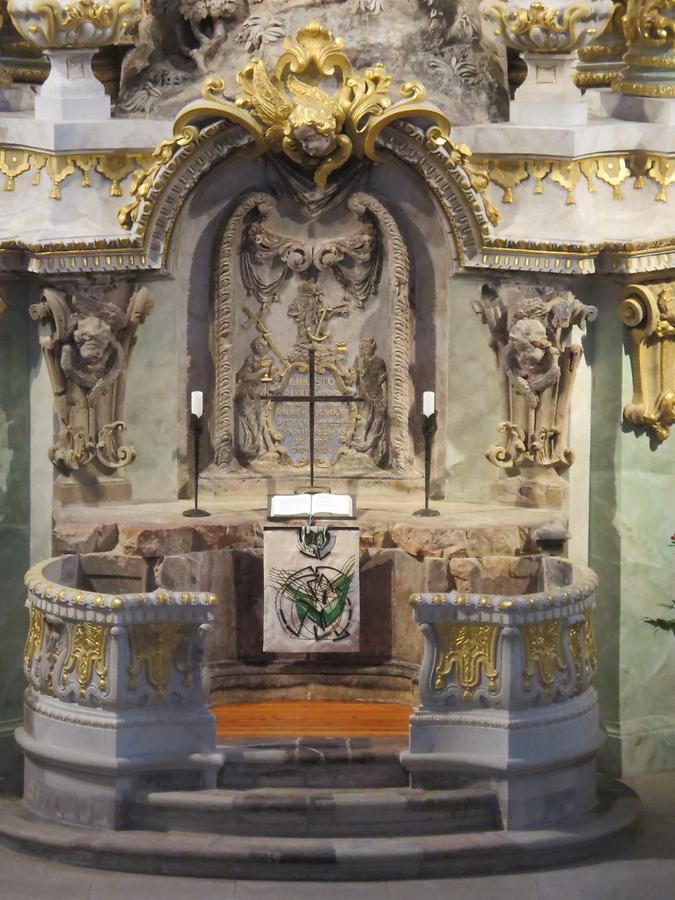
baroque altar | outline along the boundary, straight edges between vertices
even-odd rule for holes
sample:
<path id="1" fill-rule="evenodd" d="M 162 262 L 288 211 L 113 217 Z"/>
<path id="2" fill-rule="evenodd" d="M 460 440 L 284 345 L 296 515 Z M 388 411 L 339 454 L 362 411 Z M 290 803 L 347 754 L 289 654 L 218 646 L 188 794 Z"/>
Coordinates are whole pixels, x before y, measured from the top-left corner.
<path id="1" fill-rule="evenodd" d="M 28 402 L 25 429 L 33 437 L 29 489 L 28 637 L 23 658 L 27 687 L 17 740 L 25 756 L 27 813 L 53 821 L 52 849 L 72 825 L 113 835 L 114 859 L 134 869 L 157 831 L 184 829 L 197 874 L 309 877 L 312 858 L 332 858 L 321 878 L 352 878 L 359 863 L 349 840 L 367 839 L 371 876 L 413 873 L 430 853 L 440 872 L 457 871 L 476 831 L 485 836 L 496 867 L 531 863 L 544 845 L 564 859 L 631 823 L 637 800 L 621 786 L 598 789 L 597 760 L 615 776 L 636 766 L 642 738 L 665 754 L 649 723 L 663 711 L 644 707 L 634 660 L 649 599 L 626 565 L 637 554 L 630 498 L 641 492 L 656 504 L 668 487 L 673 411 L 673 246 L 667 194 L 673 179 L 671 17 L 658 32 L 638 1 L 619 17 L 611 0 L 595 0 L 588 9 L 494 2 L 458 4 L 453 16 L 433 2 L 414 38 L 400 3 L 350 3 L 367 39 L 348 23 L 346 41 L 336 35 L 345 4 L 325 2 L 325 21 L 296 21 L 298 10 L 215 8 L 206 16 L 184 3 L 169 32 L 155 4 L 111 6 L 111 19 L 64 37 L 58 23 L 38 27 L 29 4 L 15 0 L 7 6 L 14 28 L 44 49 L 52 65 L 33 115 L 16 78 L 5 102 L 21 114 L 0 119 L 0 171 L 6 177 L 0 243 L 6 310 L 0 328 L 17 329 L 41 351 L 19 359 L 19 345 L 4 344 Z M 410 739 L 393 747 L 314 744 L 235 740 L 218 733 L 210 707 L 275 699 L 410 706 Z M 309 473 L 310 358 L 317 368 L 314 442 L 320 488 L 356 494 L 358 512 L 330 583 L 319 554 L 306 568 L 316 608 L 293 580 L 308 528 L 339 542 L 339 525 L 295 522 L 276 560 L 269 545 L 268 495 L 303 489 Z M 134 28 L 138 39 L 124 60 L 114 119 L 90 63 L 96 45 L 127 41 Z M 435 519 L 416 519 L 425 463 L 421 396 L 433 391 L 438 421 L 430 468 Z M 381 62 L 369 41 L 385 31 L 389 7 L 421 68 L 414 74 L 385 40 Z M 204 394 L 199 465 L 193 468 L 188 399 L 195 389 Z M 507 108 L 506 44 L 521 52 L 528 72 Z M 196 479 L 206 518 L 183 517 Z M 337 815 L 331 818 L 311 790 L 330 786 Z M 228 855 L 231 835 L 251 838 L 252 854 Z M 655 516 L 639 512 L 640 527 L 656 541 Z M 311 637 L 306 649 L 289 651 L 290 632 Z M 655 665 L 665 681 L 669 650 L 661 647 Z M 171 856 L 153 849 L 150 864 L 161 870 Z M 263 872 L 253 859 L 282 847 Z M 324 633 L 346 639 L 340 649 L 320 642 Z M 355 796 L 365 786 L 379 818 Z M 16 837 L 21 817 L 12 813 L 5 834 Z M 661 551 L 642 549 L 657 573 Z M 48 509 L 38 510 L 38 487 L 49 494 Z M 129 851 L 128 829 L 139 835 L 139 850 Z M 298 849 L 311 818 L 317 833 Z M 84 847 L 82 860 L 97 865 L 97 853 Z M 309 773 L 303 751 L 322 764 Z"/>

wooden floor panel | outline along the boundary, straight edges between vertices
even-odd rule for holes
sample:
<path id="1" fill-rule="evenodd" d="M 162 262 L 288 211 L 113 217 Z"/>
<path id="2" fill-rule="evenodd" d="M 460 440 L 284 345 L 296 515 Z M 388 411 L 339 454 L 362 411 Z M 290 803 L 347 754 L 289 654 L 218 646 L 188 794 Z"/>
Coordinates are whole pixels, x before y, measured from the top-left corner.
<path id="1" fill-rule="evenodd" d="M 354 737 L 394 737 L 407 736 L 411 708 L 404 705 L 380 703 L 316 701 L 277 701 L 271 702 L 228 704 L 211 708 L 217 723 L 217 734 L 220 739 L 230 738 L 327 737 L 343 738 Z"/>

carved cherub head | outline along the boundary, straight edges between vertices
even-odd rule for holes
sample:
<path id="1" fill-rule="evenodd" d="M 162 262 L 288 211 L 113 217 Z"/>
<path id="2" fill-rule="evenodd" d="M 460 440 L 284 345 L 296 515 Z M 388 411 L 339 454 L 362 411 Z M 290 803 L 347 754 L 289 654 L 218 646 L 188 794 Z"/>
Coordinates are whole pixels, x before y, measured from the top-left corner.
<path id="1" fill-rule="evenodd" d="M 545 326 L 540 319 L 523 318 L 517 321 L 509 331 L 509 344 L 517 355 L 519 366 L 526 371 L 537 368 L 551 347 L 551 343 L 548 338 Z"/>
<path id="2" fill-rule="evenodd" d="M 289 137 L 296 142 L 307 155 L 313 159 L 320 159 L 325 157 L 336 148 L 336 137 L 339 130 L 338 121 L 329 105 L 322 101 L 321 97 L 317 96 L 314 103 L 310 104 L 306 102 L 296 104 L 289 116 L 286 130 Z"/>
<path id="3" fill-rule="evenodd" d="M 78 321 L 73 334 L 73 339 L 76 346 L 81 368 L 100 377 L 104 373 L 108 359 L 110 355 L 114 338 L 111 328 L 106 322 L 95 316 L 86 316 Z"/>

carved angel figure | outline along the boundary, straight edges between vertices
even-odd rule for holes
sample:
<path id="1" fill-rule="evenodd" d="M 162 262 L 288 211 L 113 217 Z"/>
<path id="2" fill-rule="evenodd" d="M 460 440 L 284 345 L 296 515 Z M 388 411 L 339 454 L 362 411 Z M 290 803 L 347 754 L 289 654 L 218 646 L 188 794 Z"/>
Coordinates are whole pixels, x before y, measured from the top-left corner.
<path id="1" fill-rule="evenodd" d="M 354 363 L 356 394 L 363 401 L 360 405 L 359 418 L 352 444 L 353 448 L 360 452 L 367 453 L 376 465 L 381 465 L 386 461 L 387 449 L 387 411 L 388 407 L 387 386 L 387 370 L 385 360 L 376 355 L 377 345 L 373 338 L 365 338 L 360 345 L 360 351 Z"/>
<path id="2" fill-rule="evenodd" d="M 314 180 L 319 187 L 325 186 L 328 176 L 347 161 L 351 154 L 352 143 L 349 137 L 341 132 L 346 116 L 340 104 L 326 92 L 291 75 L 287 78 L 286 83 L 292 99 L 287 98 L 275 82 L 267 74 L 263 60 L 256 58 L 236 77 L 246 92 L 237 99 L 237 105 L 252 109 L 268 127 L 265 138 L 273 149 L 276 145 L 291 159 L 302 166 L 315 169 Z"/>
<path id="3" fill-rule="evenodd" d="M 515 391 L 523 395 L 528 405 L 533 409 L 538 406 L 540 393 L 546 388 L 556 383 L 560 377 L 558 359 L 560 352 L 549 340 L 544 322 L 537 318 L 519 318 L 509 331 L 509 339 L 504 351 L 504 364 L 507 375 Z"/>
<path id="4" fill-rule="evenodd" d="M 262 377 L 269 376 L 273 364 L 272 359 L 267 355 L 268 345 L 263 336 L 258 336 L 251 342 L 250 351 L 236 375 L 235 407 L 237 412 L 237 455 L 242 463 L 246 464 L 275 449 L 277 443 L 265 420 L 263 413 L 264 401 L 261 396 L 264 392 L 265 382 L 261 382 Z"/>

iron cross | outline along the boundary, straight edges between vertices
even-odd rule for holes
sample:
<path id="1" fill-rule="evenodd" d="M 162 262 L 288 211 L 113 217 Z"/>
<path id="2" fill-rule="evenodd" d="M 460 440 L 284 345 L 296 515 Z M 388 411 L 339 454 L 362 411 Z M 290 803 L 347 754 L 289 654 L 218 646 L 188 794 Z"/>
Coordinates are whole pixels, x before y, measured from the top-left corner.
<path id="1" fill-rule="evenodd" d="M 347 395 L 317 395 L 315 391 L 315 350 L 310 348 L 308 365 L 309 379 L 309 392 L 305 395 L 294 395 L 268 394 L 262 395 L 261 399 L 269 400 L 275 402 L 303 402 L 308 404 L 309 410 L 309 439 L 310 461 L 310 488 L 314 489 L 314 465 L 315 443 L 314 438 L 315 416 L 315 405 L 319 402 L 363 402 L 363 398 Z"/>

